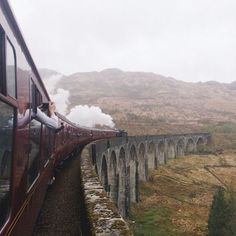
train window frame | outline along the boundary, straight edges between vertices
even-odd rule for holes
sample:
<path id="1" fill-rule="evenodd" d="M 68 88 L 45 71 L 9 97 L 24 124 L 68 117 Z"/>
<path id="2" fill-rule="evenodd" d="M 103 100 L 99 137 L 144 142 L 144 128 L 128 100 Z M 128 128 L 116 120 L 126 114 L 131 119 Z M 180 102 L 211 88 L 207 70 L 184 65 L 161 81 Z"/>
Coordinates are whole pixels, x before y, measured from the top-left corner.
<path id="1" fill-rule="evenodd" d="M 41 122 L 34 120 L 32 120 L 40 124 L 39 143 L 39 149 L 37 161 L 37 176 L 36 174 L 32 182 L 29 183 L 29 166 L 30 156 L 30 152 L 28 153 L 27 172 L 27 183 L 26 185 L 27 189 L 27 193 L 29 193 L 35 184 L 39 177 L 41 173 L 41 165 L 42 147 L 43 125 Z M 30 105 L 30 110 L 34 110 L 32 111 L 35 112 L 37 111 L 37 107 L 42 100 L 42 96 L 33 80 L 33 78 L 31 78 L 30 81 L 30 94 L 29 92 L 31 104 Z M 29 146 L 31 143 L 31 127 L 32 119 L 31 119 L 29 127 Z M 31 116 L 31 111 L 30 113 L 30 118 Z"/>
<path id="2" fill-rule="evenodd" d="M 8 101 L 4 100 L 0 98 L 0 102 L 3 103 L 12 109 L 13 119 L 12 131 L 11 146 L 11 155 L 10 172 L 11 172 L 9 176 L 10 181 L 9 182 L 9 190 L 8 207 L 6 215 L 4 221 L 1 225 L 0 223 L 0 229 L 4 227 L 4 225 L 8 223 L 10 216 L 11 218 L 12 206 L 13 187 L 14 172 L 13 174 L 14 169 L 14 165 L 15 147 L 15 141 L 16 143 L 15 137 L 16 133 L 17 115 L 17 108 L 12 104 Z"/>
<path id="3" fill-rule="evenodd" d="M 5 70 L 6 88 L 7 96 L 9 96 L 15 99 L 17 99 L 17 69 L 16 71 L 17 65 L 17 60 L 15 48 L 13 44 L 7 36 L 6 35 L 5 44 Z M 7 69 L 8 63 L 8 48 L 10 48 L 12 53 L 14 62 L 13 61 L 14 71 L 14 94 L 10 94 L 8 86 L 8 80 L 9 82 Z"/>
<path id="4" fill-rule="evenodd" d="M 32 182 L 30 184 L 28 179 L 29 177 L 29 169 L 30 153 L 28 153 L 27 170 L 27 183 L 26 185 L 27 189 L 27 193 L 29 193 L 35 184 L 39 177 L 41 173 L 41 154 L 42 150 L 41 152 L 42 138 L 42 123 L 38 122 L 38 121 L 36 122 L 40 123 L 40 131 L 39 138 L 40 136 L 39 149 L 39 155 L 37 162 L 38 162 L 37 165 L 38 169 L 37 167 L 37 176 L 36 174 Z M 31 134 L 29 134 L 30 136 L 29 143 L 30 145 Z M 30 132 L 31 125 L 30 124 L 29 131 Z"/>
<path id="5" fill-rule="evenodd" d="M 14 46 L 10 39 L 6 34 L 4 29 L 1 24 L 0 27 L 0 93 L 7 97 L 10 97 L 14 99 L 17 99 L 17 60 L 16 51 Z M 8 51 L 9 53 L 10 51 L 13 56 L 13 64 L 14 70 L 13 68 L 14 74 L 14 94 L 10 94 L 8 84 L 9 79 L 8 78 L 7 65 L 8 67 Z M 8 50 L 9 47 L 12 50 Z"/>
<path id="6" fill-rule="evenodd" d="M 0 24 L 0 72 L 1 70 L 0 77 L 0 93 L 4 95 L 6 95 L 6 57 L 5 59 L 6 51 L 6 35 L 4 30 L 2 26 Z"/>

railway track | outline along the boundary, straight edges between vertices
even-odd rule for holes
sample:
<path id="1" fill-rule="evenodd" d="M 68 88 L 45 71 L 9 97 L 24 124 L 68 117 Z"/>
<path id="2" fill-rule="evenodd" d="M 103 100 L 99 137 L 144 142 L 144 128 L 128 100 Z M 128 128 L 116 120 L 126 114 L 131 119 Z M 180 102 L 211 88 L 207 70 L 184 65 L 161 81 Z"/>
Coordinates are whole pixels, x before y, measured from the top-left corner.
<path id="1" fill-rule="evenodd" d="M 85 209 L 83 209 L 83 202 L 82 191 L 80 181 L 80 155 L 67 160 L 63 165 L 63 167 L 58 174 L 54 183 L 48 190 L 45 200 L 36 224 L 34 230 L 33 236 L 48 236 L 61 235 L 65 236 L 70 235 L 90 235 L 90 232 L 88 232 L 88 228 L 84 222 L 86 217 L 85 216 Z"/>

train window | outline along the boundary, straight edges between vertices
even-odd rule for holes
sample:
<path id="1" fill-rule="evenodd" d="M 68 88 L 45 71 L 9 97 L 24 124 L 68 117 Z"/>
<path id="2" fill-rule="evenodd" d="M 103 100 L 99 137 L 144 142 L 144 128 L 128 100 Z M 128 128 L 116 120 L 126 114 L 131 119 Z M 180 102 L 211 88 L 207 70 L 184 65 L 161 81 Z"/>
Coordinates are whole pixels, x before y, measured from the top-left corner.
<path id="1" fill-rule="evenodd" d="M 35 120 L 31 120 L 30 125 L 30 149 L 28 163 L 28 179 L 27 183 L 28 187 L 30 187 L 38 175 L 39 174 L 40 164 L 40 156 L 41 130 L 41 123 Z"/>
<path id="2" fill-rule="evenodd" d="M 12 169 L 13 143 L 13 130 L 14 126 L 13 123 L 14 112 L 14 108 L 13 108 L 7 104 L 1 101 L 0 102 L 0 226 L 2 226 L 5 222 L 9 212 L 10 206 L 10 191 L 11 181 Z"/>
<path id="3" fill-rule="evenodd" d="M 7 91 L 8 95 L 15 98 L 16 96 L 16 67 L 15 52 L 13 47 L 11 43 L 7 39 L 6 48 L 6 75 Z"/>

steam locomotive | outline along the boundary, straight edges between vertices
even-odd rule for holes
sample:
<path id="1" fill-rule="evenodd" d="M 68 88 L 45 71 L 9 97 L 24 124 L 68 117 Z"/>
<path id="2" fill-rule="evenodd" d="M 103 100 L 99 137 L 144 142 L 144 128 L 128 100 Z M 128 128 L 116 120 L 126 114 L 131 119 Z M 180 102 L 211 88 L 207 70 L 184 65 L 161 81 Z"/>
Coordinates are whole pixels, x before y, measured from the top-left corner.
<path id="1" fill-rule="evenodd" d="M 48 183 L 53 177 L 53 173 L 58 164 L 64 159 L 78 151 L 78 147 L 82 147 L 90 142 L 95 140 L 127 135 L 126 131 L 112 130 L 100 130 L 83 127 L 76 125 L 61 115 L 57 114 L 60 121 L 63 125 L 61 129 L 55 131 L 33 118 L 32 113 L 40 104 L 49 102 L 50 98 L 38 72 L 7 0 L 0 0 L 0 235 L 31 235 L 33 227 L 42 204 L 47 189 Z M 20 122 L 25 119 L 29 122 Z"/>

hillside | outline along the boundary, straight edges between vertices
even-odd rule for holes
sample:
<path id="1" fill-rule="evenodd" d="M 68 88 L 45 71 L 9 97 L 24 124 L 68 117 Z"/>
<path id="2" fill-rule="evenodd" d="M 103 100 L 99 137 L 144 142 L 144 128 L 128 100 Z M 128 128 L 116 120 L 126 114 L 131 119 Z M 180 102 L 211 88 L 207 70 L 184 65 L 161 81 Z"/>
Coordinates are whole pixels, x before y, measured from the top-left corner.
<path id="1" fill-rule="evenodd" d="M 76 105 L 97 105 L 105 112 L 112 116 L 118 128 L 126 129 L 130 135 L 208 131 L 213 133 L 213 144 L 206 150 L 211 152 L 217 149 L 236 149 L 236 82 L 230 84 L 218 83 L 213 81 L 204 83 L 188 83 L 152 73 L 136 72 L 126 72 L 116 69 L 109 69 L 99 72 L 78 73 L 68 76 L 61 75 L 60 80 L 55 71 L 44 70 L 40 72 L 46 80 L 53 80 L 54 93 L 58 87 L 70 92 L 68 111 Z M 213 196 L 218 186 L 230 188 L 235 181 L 236 152 L 225 152 L 217 156 L 213 155 L 188 156 L 171 160 L 165 165 L 160 165 L 157 170 L 149 171 L 149 181 L 140 185 L 140 203 L 132 205 L 130 220 L 133 224 L 135 235 L 163 235 L 174 236 L 204 235 L 208 234 L 207 224 Z"/>
<path id="2" fill-rule="evenodd" d="M 56 88 L 62 88 L 70 92 L 69 103 L 69 109 L 78 104 L 96 105 L 102 108 L 103 111 L 111 115 L 118 127 L 128 130 L 130 134 L 145 134 L 183 132 L 187 132 L 195 130 L 201 130 L 209 126 L 228 123 L 236 123 L 236 82 L 230 84 L 226 84 L 214 82 L 198 83 L 189 83 L 176 80 L 172 78 L 152 73 L 138 72 L 125 72 L 118 69 L 107 69 L 99 72 L 76 73 L 69 76 L 65 76 L 56 84 Z M 50 74 L 48 70 L 40 70 L 46 80 Z"/>
<path id="3" fill-rule="evenodd" d="M 235 183 L 236 177 L 235 171 L 236 167 L 236 154 L 228 153 L 223 155 L 217 156 L 212 155 L 188 156 L 169 161 L 166 165 L 161 165 L 158 169 L 151 172 L 148 182 L 141 184 L 141 191 L 140 202 L 137 204 L 133 204 L 131 217 L 134 222 L 135 235 L 140 236 L 166 236 L 199 236 L 208 235 L 208 231 L 207 226 L 209 214 L 211 207 L 213 196 L 218 186 L 230 189 L 236 187 Z"/>

